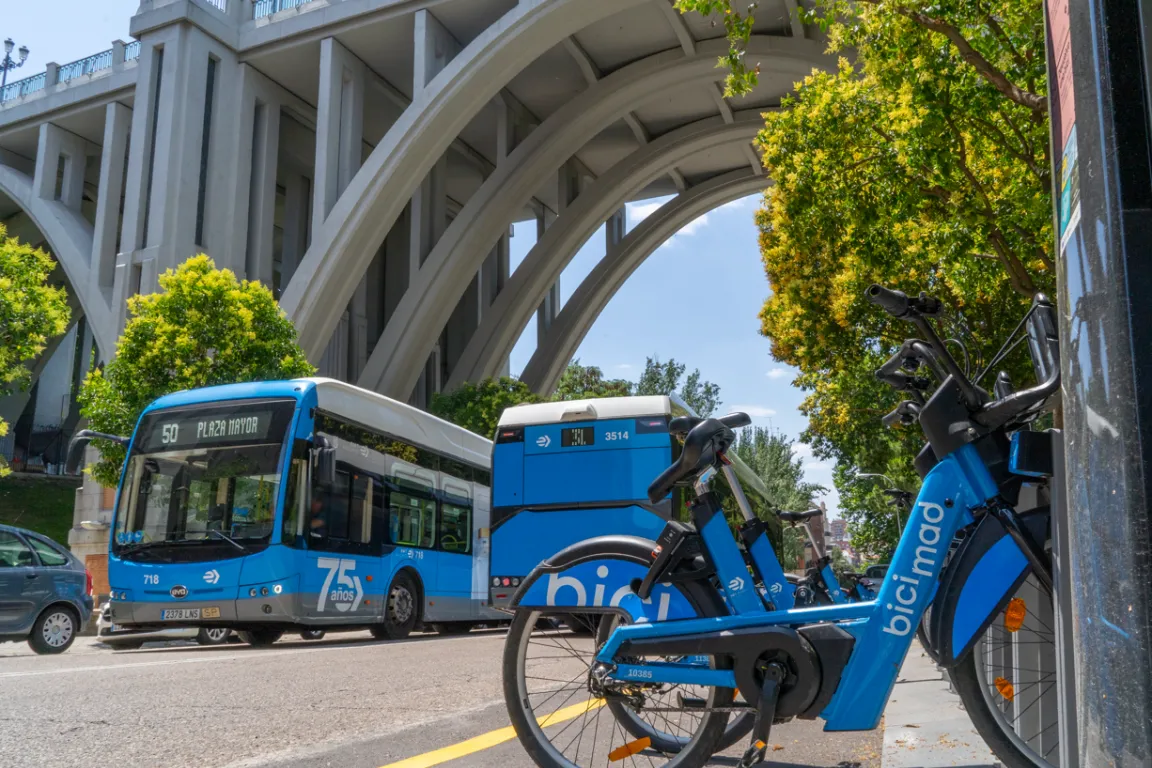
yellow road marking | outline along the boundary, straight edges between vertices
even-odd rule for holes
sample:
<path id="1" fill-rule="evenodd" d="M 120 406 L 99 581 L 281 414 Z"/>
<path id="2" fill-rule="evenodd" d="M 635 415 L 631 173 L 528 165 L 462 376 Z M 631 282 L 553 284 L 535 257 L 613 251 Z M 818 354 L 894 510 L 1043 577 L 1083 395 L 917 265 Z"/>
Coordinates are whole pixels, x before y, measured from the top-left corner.
<path id="1" fill-rule="evenodd" d="M 381 768 L 428 768 L 484 750 L 516 738 L 514 727 L 507 726 L 459 743 L 386 765 Z M 538 724 L 543 728 L 567 721 L 603 706 L 604 699 L 592 699 L 562 709 L 537 719 Z"/>

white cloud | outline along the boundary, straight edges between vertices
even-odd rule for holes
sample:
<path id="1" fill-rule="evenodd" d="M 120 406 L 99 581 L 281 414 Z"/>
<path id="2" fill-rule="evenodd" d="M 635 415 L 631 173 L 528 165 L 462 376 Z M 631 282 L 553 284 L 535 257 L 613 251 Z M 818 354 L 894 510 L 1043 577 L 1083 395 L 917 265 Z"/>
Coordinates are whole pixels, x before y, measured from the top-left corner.
<path id="1" fill-rule="evenodd" d="M 795 442 L 792 446 L 792 452 L 795 457 L 801 457 L 805 458 L 813 456 L 813 450 L 810 445 L 800 442 Z"/>
<path id="2" fill-rule="evenodd" d="M 637 224 L 645 219 L 661 207 L 663 202 L 649 202 L 647 203 L 634 204 L 628 206 L 628 217 L 633 225 Z"/>
<path id="3" fill-rule="evenodd" d="M 829 462 L 815 461 L 807 463 L 802 467 L 806 470 L 830 470 L 832 466 Z"/>
<path id="4" fill-rule="evenodd" d="M 752 207 L 758 195 L 750 195 L 730 202 L 723 205 L 717 210 L 738 210 Z"/>
<path id="5" fill-rule="evenodd" d="M 759 405 L 732 405 L 731 410 L 735 412 L 742 412 L 754 418 L 767 418 L 776 415 L 776 411 L 767 407 Z"/>
<path id="6" fill-rule="evenodd" d="M 788 375 L 788 371 L 783 368 L 774 368 L 767 372 L 766 376 L 771 379 L 779 379 L 784 377 Z"/>
<path id="7" fill-rule="evenodd" d="M 617 369 L 626 370 L 634 368 L 632 364 L 625 363 L 623 364 L 619 364 L 615 366 Z"/>
<path id="8" fill-rule="evenodd" d="M 702 227 L 707 226 L 709 219 L 708 214 L 704 214 L 685 225 L 681 228 L 677 234 L 677 236 L 691 236 Z"/>

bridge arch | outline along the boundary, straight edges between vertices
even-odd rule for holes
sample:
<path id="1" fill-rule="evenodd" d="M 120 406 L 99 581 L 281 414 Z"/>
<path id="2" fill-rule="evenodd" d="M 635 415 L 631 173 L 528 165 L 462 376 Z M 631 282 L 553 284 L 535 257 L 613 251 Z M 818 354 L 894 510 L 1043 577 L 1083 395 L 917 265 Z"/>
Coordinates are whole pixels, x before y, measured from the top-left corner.
<path id="1" fill-rule="evenodd" d="M 684 226 L 699 217 L 727 203 L 763 189 L 771 184 L 769 180 L 748 170 L 741 170 L 715 177 L 693 187 L 670 200 L 642 221 L 595 266 L 564 305 L 521 374 L 521 379 L 538 394 L 547 395 L 554 391 L 565 369 L 596 320 L 620 288 L 637 268 L 665 242 Z"/>
<path id="2" fill-rule="evenodd" d="M 543 235 L 510 278 L 463 352 L 446 386 L 449 391 L 468 381 L 477 381 L 494 375 L 511 352 L 522 330 L 550 287 L 558 280 L 563 270 L 582 246 L 610 215 L 654 179 L 687 157 L 713 147 L 751 140 L 762 126 L 758 113 L 751 110 L 737 115 L 739 119 L 731 124 L 724 123 L 720 117 L 710 118 L 680 128 L 662 137 L 624 160 L 590 186 Z"/>
<path id="3" fill-rule="evenodd" d="M 90 277 L 90 262 L 93 245 L 93 228 L 79 212 L 66 206 L 61 201 L 42 199 L 35 194 L 32 178 L 8 166 L 0 165 L 0 192 L 7 196 L 24 212 L 45 238 L 53 255 L 69 281 L 75 301 L 86 315 L 102 357 L 111 357 L 115 348 L 117 335 L 109 305 L 98 289 L 94 289 Z"/>
<path id="4" fill-rule="evenodd" d="M 467 287 L 500 235 L 533 192 L 541 187 L 574 152 L 606 127 L 642 102 L 692 84 L 723 80 L 724 71 L 715 66 L 716 58 L 728 48 L 725 40 L 700 42 L 694 54 L 688 56 L 680 49 L 667 50 L 629 64 L 593 84 L 533 131 L 484 183 L 445 232 L 409 286 L 374 348 L 358 384 L 400 398 L 407 398 L 433 345 Z M 772 36 L 754 36 L 748 48 L 766 70 L 791 73 L 799 77 L 809 74 L 813 67 L 829 68 L 836 64 L 816 41 Z"/>
<path id="5" fill-rule="evenodd" d="M 311 360 L 320 358 L 343 312 L 379 246 L 428 172 L 475 115 L 515 76 L 544 53 L 585 26 L 648 0 L 523 0 L 478 36 L 431 81 L 388 131 L 347 186 L 314 238 L 282 297 L 281 305 L 299 330 L 300 345 Z"/>

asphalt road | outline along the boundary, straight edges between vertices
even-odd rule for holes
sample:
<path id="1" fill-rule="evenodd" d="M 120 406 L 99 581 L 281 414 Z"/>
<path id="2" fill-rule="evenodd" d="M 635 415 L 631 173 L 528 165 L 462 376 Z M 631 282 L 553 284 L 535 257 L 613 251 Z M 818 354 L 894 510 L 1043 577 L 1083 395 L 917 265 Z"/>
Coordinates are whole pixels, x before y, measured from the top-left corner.
<path id="1" fill-rule="evenodd" d="M 256 649 L 240 644 L 205 649 L 189 644 L 171 644 L 115 653 L 84 637 L 62 656 L 36 657 L 22 644 L 0 644 L 0 767 L 113 765 L 122 767 L 291 768 L 377 768 L 408 760 L 402 768 L 437 765 L 485 768 L 532 768 L 533 764 L 511 733 L 501 691 L 502 631 L 479 631 L 463 637 L 416 635 L 404 642 L 377 642 L 365 633 L 333 635 L 314 643 L 288 637 L 270 648 Z M 769 760 L 774 765 L 879 768 L 883 733 L 824 734 L 818 722 L 798 721 L 774 728 Z M 713 765 L 734 765 L 741 748 L 713 759 Z M 449 747 L 436 758 L 409 759 Z"/>

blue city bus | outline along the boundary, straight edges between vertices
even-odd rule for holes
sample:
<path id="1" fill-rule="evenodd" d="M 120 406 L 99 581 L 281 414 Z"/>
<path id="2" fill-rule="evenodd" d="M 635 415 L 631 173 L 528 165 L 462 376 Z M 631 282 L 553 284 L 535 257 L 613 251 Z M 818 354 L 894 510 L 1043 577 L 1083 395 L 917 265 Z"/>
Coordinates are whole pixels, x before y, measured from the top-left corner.
<path id="1" fill-rule="evenodd" d="M 493 606 L 506 607 L 519 584 L 542 560 L 579 541 L 605 535 L 633 535 L 655 540 L 676 511 L 674 498 L 654 505 L 647 499 L 647 485 L 673 461 L 680 445 L 669 433 L 670 418 L 692 413 L 681 401 L 665 396 L 636 396 L 524 405 L 506 409 L 499 420 L 493 452 L 493 487 L 489 600 Z"/>
<path id="2" fill-rule="evenodd" d="M 400 402 L 333 380 L 315 378 L 211 387 L 164 396 L 145 409 L 132 436 L 118 492 L 109 553 L 112 620 L 119 630 L 165 627 L 230 627 L 256 646 L 275 642 L 283 633 L 367 629 L 380 638 L 401 638 L 422 624 L 450 634 L 508 618 L 487 606 L 491 441 Z M 74 457 L 95 434 L 84 431 L 74 442 Z"/>

